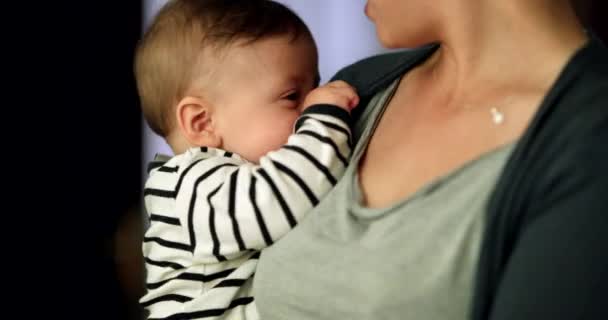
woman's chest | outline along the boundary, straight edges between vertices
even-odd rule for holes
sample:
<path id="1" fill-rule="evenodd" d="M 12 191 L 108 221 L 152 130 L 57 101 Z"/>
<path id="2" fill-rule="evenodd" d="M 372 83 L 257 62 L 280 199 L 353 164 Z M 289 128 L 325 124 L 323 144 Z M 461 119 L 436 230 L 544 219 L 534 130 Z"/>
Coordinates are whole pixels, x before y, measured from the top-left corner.
<path id="1" fill-rule="evenodd" d="M 484 223 L 483 207 L 490 191 L 478 193 L 473 190 L 455 195 L 439 193 L 410 201 L 375 217 L 362 208 L 350 206 L 357 201 L 349 198 L 349 188 L 339 185 L 310 215 L 304 222 L 285 237 L 263 253 L 256 276 L 257 299 L 262 316 L 273 314 L 284 315 L 291 319 L 392 319 L 396 317 L 418 319 L 466 319 L 472 290 L 473 279 Z M 464 181 L 454 181 L 460 186 Z"/>
<path id="2" fill-rule="evenodd" d="M 386 207 L 410 196 L 433 181 L 450 173 L 464 166 L 490 152 L 517 139 L 523 131 L 531 114 L 514 116 L 497 124 L 491 110 L 482 109 L 456 112 L 450 111 L 428 111 L 429 108 L 419 108 L 415 105 L 404 108 L 398 105 L 402 102 L 396 99 L 390 102 L 377 124 L 361 157 L 359 168 L 360 182 L 365 204 L 370 207 Z"/>

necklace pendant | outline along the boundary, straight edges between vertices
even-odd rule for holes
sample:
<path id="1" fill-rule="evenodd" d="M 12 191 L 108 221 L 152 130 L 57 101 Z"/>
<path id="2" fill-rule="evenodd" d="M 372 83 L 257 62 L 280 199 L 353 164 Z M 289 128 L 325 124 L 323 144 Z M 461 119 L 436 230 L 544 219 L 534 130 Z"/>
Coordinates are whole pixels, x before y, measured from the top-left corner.
<path id="1" fill-rule="evenodd" d="M 499 111 L 495 108 L 493 108 L 489 111 L 491 111 L 493 123 L 497 125 L 501 125 L 504 121 L 504 114 Z"/>

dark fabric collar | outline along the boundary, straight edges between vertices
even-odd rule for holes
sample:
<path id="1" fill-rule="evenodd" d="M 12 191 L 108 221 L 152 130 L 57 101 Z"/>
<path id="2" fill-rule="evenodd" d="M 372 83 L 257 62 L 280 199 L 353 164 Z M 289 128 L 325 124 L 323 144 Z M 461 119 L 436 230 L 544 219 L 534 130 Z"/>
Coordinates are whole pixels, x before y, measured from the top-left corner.
<path id="1" fill-rule="evenodd" d="M 360 103 L 358 108 L 354 109 L 352 118 L 356 119 L 368 102 L 376 93 L 385 88 L 398 78 L 428 58 L 440 46 L 436 44 L 430 44 L 425 46 L 414 49 L 410 49 L 402 51 L 374 56 L 368 58 L 355 63 L 339 71 L 330 81 L 342 80 L 354 86 L 360 98 Z"/>

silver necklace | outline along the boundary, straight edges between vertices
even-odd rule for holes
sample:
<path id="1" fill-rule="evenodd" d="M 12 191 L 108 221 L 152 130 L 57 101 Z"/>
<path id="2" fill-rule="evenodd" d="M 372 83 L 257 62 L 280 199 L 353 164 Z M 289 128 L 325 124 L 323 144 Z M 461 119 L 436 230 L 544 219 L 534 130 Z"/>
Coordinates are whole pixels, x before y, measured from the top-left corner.
<path id="1" fill-rule="evenodd" d="M 491 111 L 492 121 L 493 121 L 495 125 L 500 125 L 504 122 L 505 118 L 504 114 L 501 112 L 496 108 L 491 108 L 490 113 Z"/>

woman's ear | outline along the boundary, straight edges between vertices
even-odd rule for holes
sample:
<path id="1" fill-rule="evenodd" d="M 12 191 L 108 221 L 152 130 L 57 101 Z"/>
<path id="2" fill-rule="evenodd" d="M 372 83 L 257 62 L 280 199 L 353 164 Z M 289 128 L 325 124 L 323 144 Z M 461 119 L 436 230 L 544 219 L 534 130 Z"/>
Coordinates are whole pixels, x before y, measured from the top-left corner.
<path id="1" fill-rule="evenodd" d="M 222 142 L 221 137 L 215 129 L 214 124 L 214 119 L 215 115 L 213 106 L 202 98 L 198 97 L 188 96 L 182 99 L 177 105 L 176 112 L 177 125 L 182 134 L 191 145 L 198 146 L 205 146 L 217 148 L 221 148 Z"/>

